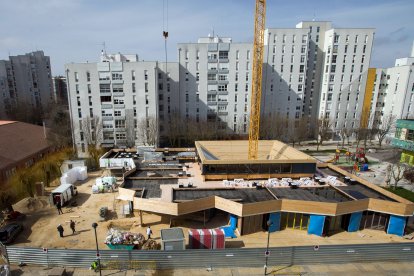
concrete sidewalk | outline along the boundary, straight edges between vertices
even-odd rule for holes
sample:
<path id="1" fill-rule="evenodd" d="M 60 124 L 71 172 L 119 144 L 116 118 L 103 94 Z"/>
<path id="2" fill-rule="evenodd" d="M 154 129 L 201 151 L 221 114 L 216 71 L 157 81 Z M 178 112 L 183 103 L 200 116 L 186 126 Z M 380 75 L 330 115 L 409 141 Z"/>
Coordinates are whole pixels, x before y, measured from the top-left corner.
<path id="1" fill-rule="evenodd" d="M 414 262 L 379 262 L 377 263 L 357 263 L 343 264 L 321 265 L 305 265 L 283 266 L 268 267 L 268 275 L 354 275 L 358 274 L 363 275 L 413 275 L 414 267 Z M 103 270 L 102 275 L 123 276 L 156 275 L 201 275 L 263 275 L 264 273 L 264 268 L 213 268 L 209 272 L 207 268 L 197 269 L 184 269 L 156 271 L 152 270 L 141 270 L 117 271 Z M 16 266 L 12 266 L 12 275 L 31 275 L 38 276 L 51 275 L 52 269 L 48 269 L 41 267 L 24 267 L 20 268 Z M 86 269 L 66 269 L 68 275 L 98 275 L 100 274 Z"/>

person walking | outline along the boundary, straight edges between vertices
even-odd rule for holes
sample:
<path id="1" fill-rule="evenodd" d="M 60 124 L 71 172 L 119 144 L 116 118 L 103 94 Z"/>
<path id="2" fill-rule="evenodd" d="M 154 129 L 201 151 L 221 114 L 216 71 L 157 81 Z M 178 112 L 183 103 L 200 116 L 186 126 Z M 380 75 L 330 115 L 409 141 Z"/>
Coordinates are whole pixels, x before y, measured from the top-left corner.
<path id="1" fill-rule="evenodd" d="M 75 229 L 75 221 L 71 220 L 70 221 L 70 227 L 73 233 L 71 234 L 75 234 L 76 230 Z"/>
<path id="2" fill-rule="evenodd" d="M 64 229 L 62 225 L 60 223 L 57 228 L 58 231 L 60 235 L 60 237 L 65 237 L 63 235 Z"/>
<path id="3" fill-rule="evenodd" d="M 149 225 L 146 231 L 147 233 L 148 240 L 151 239 L 152 231 L 150 227 Z"/>
<path id="4" fill-rule="evenodd" d="M 61 203 L 59 200 L 56 205 L 57 211 L 58 209 L 58 214 L 61 215 L 59 214 L 63 214 Z"/>

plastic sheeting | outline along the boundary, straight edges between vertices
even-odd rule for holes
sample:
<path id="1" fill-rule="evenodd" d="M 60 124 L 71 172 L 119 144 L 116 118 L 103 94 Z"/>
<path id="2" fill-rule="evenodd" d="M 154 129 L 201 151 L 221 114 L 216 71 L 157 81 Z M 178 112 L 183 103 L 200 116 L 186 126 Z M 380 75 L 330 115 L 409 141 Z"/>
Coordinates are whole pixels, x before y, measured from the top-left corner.
<path id="1" fill-rule="evenodd" d="M 352 213 L 350 219 L 348 227 L 348 232 L 354 232 L 359 230 L 361 220 L 363 212 L 356 212 L 356 213 Z"/>
<path id="2" fill-rule="evenodd" d="M 308 229 L 308 234 L 314 234 L 318 236 L 322 236 L 323 232 L 324 225 L 325 221 L 325 216 L 319 215 L 310 215 L 310 219 Z"/>
<path id="3" fill-rule="evenodd" d="M 391 215 L 390 214 L 390 218 L 388 227 L 387 232 L 388 234 L 392 234 L 400 236 L 402 236 L 404 235 L 404 231 L 406 224 L 406 217 Z"/>
<path id="4" fill-rule="evenodd" d="M 73 184 L 77 181 L 83 181 L 87 179 L 88 177 L 87 171 L 87 167 L 85 166 L 78 166 L 80 167 L 75 167 L 71 169 L 62 175 L 61 179 L 60 177 L 61 184 Z"/>
<path id="5" fill-rule="evenodd" d="M 269 216 L 269 220 L 271 224 L 270 225 L 268 230 L 269 232 L 273 232 L 280 231 L 280 212 L 275 212 L 277 213 L 270 213 Z"/>

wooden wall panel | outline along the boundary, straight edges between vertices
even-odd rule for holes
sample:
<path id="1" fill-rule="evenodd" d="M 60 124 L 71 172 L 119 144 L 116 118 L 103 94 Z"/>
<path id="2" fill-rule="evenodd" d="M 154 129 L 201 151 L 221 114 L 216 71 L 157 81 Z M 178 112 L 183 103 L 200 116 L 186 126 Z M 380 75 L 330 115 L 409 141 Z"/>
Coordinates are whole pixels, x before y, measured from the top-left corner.
<path id="1" fill-rule="evenodd" d="M 413 208 L 412 204 L 408 205 L 396 202 L 392 202 L 383 200 L 375 199 L 369 199 L 369 204 L 368 208 L 371 210 L 378 212 L 392 214 L 404 216 L 408 216 L 413 214 Z"/>
<path id="2" fill-rule="evenodd" d="M 336 212 L 336 216 L 337 215 L 347 214 L 361 211 L 364 211 L 368 209 L 369 201 L 369 199 L 363 199 L 365 200 L 351 201 L 345 202 L 341 202 L 337 204 Z"/>
<path id="3" fill-rule="evenodd" d="M 216 196 L 215 197 L 215 206 L 216 208 L 227 212 L 238 216 L 242 216 L 242 210 L 243 204 L 239 203 L 229 200 Z"/>
<path id="4" fill-rule="evenodd" d="M 178 204 L 176 203 L 167 202 L 158 200 L 144 199 L 139 198 L 135 197 L 134 200 L 134 209 L 139 210 L 152 212 L 177 216 L 178 214 Z"/>
<path id="5" fill-rule="evenodd" d="M 184 202 L 182 202 L 178 203 L 178 214 L 181 215 L 191 213 L 208 209 L 216 207 L 215 206 L 215 196 L 211 196 L 209 197 L 195 200 Z"/>
<path id="6" fill-rule="evenodd" d="M 336 211 L 337 205 L 336 203 L 316 202 L 311 201 L 291 200 L 282 199 L 282 211 L 294 212 L 312 214 L 331 215 L 335 215 Z"/>
<path id="7" fill-rule="evenodd" d="M 242 216 L 249 216 L 257 214 L 273 213 L 281 210 L 282 202 L 282 200 L 272 200 L 268 201 L 264 201 L 260 202 L 243 204 L 242 209 Z"/>

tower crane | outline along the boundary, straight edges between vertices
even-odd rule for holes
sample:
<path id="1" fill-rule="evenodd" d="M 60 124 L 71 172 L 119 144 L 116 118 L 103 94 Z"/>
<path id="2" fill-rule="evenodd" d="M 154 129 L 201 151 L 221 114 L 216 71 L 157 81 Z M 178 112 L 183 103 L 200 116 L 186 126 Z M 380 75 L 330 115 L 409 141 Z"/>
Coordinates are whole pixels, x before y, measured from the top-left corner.
<path id="1" fill-rule="evenodd" d="M 264 42 L 265 21 L 266 11 L 266 0 L 256 0 L 254 34 L 253 55 L 252 78 L 252 84 L 251 105 L 250 114 L 249 137 L 249 144 L 248 159 L 257 159 L 258 155 L 258 145 L 260 126 L 261 92 L 262 94 L 262 72 L 263 64 Z"/>

